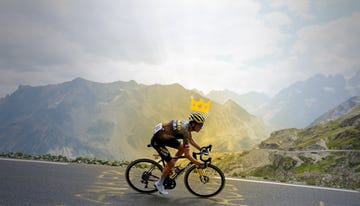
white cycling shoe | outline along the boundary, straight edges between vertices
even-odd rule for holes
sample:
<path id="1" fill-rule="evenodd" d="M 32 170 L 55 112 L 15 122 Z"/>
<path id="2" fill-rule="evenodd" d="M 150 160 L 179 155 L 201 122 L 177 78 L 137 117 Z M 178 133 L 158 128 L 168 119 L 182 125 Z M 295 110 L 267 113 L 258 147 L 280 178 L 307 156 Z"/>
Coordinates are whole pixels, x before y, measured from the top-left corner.
<path id="1" fill-rule="evenodd" d="M 169 193 L 165 190 L 164 185 L 158 183 L 160 182 L 158 181 L 156 182 L 154 183 L 156 184 L 154 184 L 157 189 L 161 194 L 168 195 Z"/>

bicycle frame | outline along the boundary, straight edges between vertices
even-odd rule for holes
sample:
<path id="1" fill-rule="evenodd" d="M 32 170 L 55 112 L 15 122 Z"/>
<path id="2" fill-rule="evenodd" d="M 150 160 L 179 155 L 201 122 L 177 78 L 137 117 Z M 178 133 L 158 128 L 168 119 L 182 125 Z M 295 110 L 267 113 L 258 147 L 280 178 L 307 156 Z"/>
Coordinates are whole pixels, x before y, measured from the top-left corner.
<path id="1" fill-rule="evenodd" d="M 175 173 L 171 176 L 169 176 L 170 178 L 174 180 L 179 176 L 185 171 L 190 168 L 193 164 L 192 162 L 188 162 L 185 166 L 186 167 L 181 168 L 177 171 L 175 171 Z M 182 156 L 177 159 L 182 158 L 187 158 L 183 156 Z"/>
<path id="2" fill-rule="evenodd" d="M 185 167 L 182 168 L 178 171 L 174 171 L 176 172 L 172 175 L 170 176 L 169 174 L 169 178 L 174 180 L 185 171 L 190 168 L 193 164 L 194 163 L 191 162 L 187 163 Z M 160 165 L 160 162 L 164 168 L 166 164 L 164 160 L 160 157 L 160 155 L 154 154 L 155 158 L 155 160 L 159 157 L 161 158 L 161 159 L 157 161 Z M 183 159 L 187 157 L 184 156 L 180 156 L 176 157 L 173 157 L 173 159 Z M 150 171 L 152 169 L 151 167 Z"/>
<path id="3" fill-rule="evenodd" d="M 190 160 L 183 168 L 182 167 L 179 171 L 175 171 L 175 173 L 170 176 L 171 175 L 167 176 L 172 180 L 174 180 L 184 172 L 190 168 L 193 164 Z M 203 159 L 203 157 L 204 153 L 199 153 L 193 152 L 193 156 L 196 160 L 197 155 L 200 155 L 200 160 L 207 164 L 210 164 L 211 162 L 211 158 L 205 159 Z M 160 164 L 161 162 L 164 168 L 166 166 L 164 159 L 163 159 L 159 156 L 161 155 L 154 154 L 156 160 L 157 157 L 160 157 L 161 159 L 157 162 Z M 197 169 L 200 177 L 204 175 L 203 169 Z M 182 159 L 187 158 L 184 156 L 175 156 L 177 157 L 173 157 L 173 159 Z M 209 145 L 207 148 L 208 151 L 211 151 L 212 145 Z"/>

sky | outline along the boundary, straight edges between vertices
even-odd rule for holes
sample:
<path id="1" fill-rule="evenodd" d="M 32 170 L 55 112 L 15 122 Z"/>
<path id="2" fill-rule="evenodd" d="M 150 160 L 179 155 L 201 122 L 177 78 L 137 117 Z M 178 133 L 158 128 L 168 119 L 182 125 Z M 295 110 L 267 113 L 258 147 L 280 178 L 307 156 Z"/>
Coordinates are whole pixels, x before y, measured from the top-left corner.
<path id="1" fill-rule="evenodd" d="M 104 1 L 86 0 L 0 0 L 0 98 L 12 93 L 21 85 L 35 86 L 61 83 L 79 77 L 102 83 L 133 80 L 142 84 L 167 84 L 178 83 L 189 89 L 197 89 L 206 93 L 212 90 L 230 90 L 241 94 L 252 91 L 262 92 L 271 96 L 295 82 L 305 80 L 318 73 L 329 75 L 341 74 L 348 78 L 354 75 L 360 68 L 360 1 L 356 0 L 192 0 L 108 0 Z"/>

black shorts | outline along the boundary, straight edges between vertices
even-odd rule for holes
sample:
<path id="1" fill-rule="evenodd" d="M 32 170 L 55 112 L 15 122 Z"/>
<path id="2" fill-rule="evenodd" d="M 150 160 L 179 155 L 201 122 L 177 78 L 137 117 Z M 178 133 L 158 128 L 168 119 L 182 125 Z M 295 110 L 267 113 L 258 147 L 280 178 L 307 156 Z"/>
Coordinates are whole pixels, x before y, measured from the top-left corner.
<path id="1" fill-rule="evenodd" d="M 151 140 L 151 146 L 159 153 L 160 157 L 166 161 L 167 162 L 169 162 L 172 158 L 170 153 L 166 147 L 167 146 L 172 147 L 170 148 L 178 149 L 181 143 L 174 137 L 175 138 L 170 138 L 167 140 L 160 140 L 157 135 L 154 135 Z"/>

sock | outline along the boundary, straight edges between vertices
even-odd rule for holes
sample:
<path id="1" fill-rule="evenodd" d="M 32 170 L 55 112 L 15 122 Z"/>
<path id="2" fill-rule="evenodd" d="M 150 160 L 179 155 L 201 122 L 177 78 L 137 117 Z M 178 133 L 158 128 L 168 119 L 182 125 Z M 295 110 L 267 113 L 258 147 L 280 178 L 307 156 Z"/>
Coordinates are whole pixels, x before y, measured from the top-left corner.
<path id="1" fill-rule="evenodd" d="M 161 177 L 158 181 L 159 184 L 162 185 L 163 185 L 164 179 L 162 178 Z"/>

